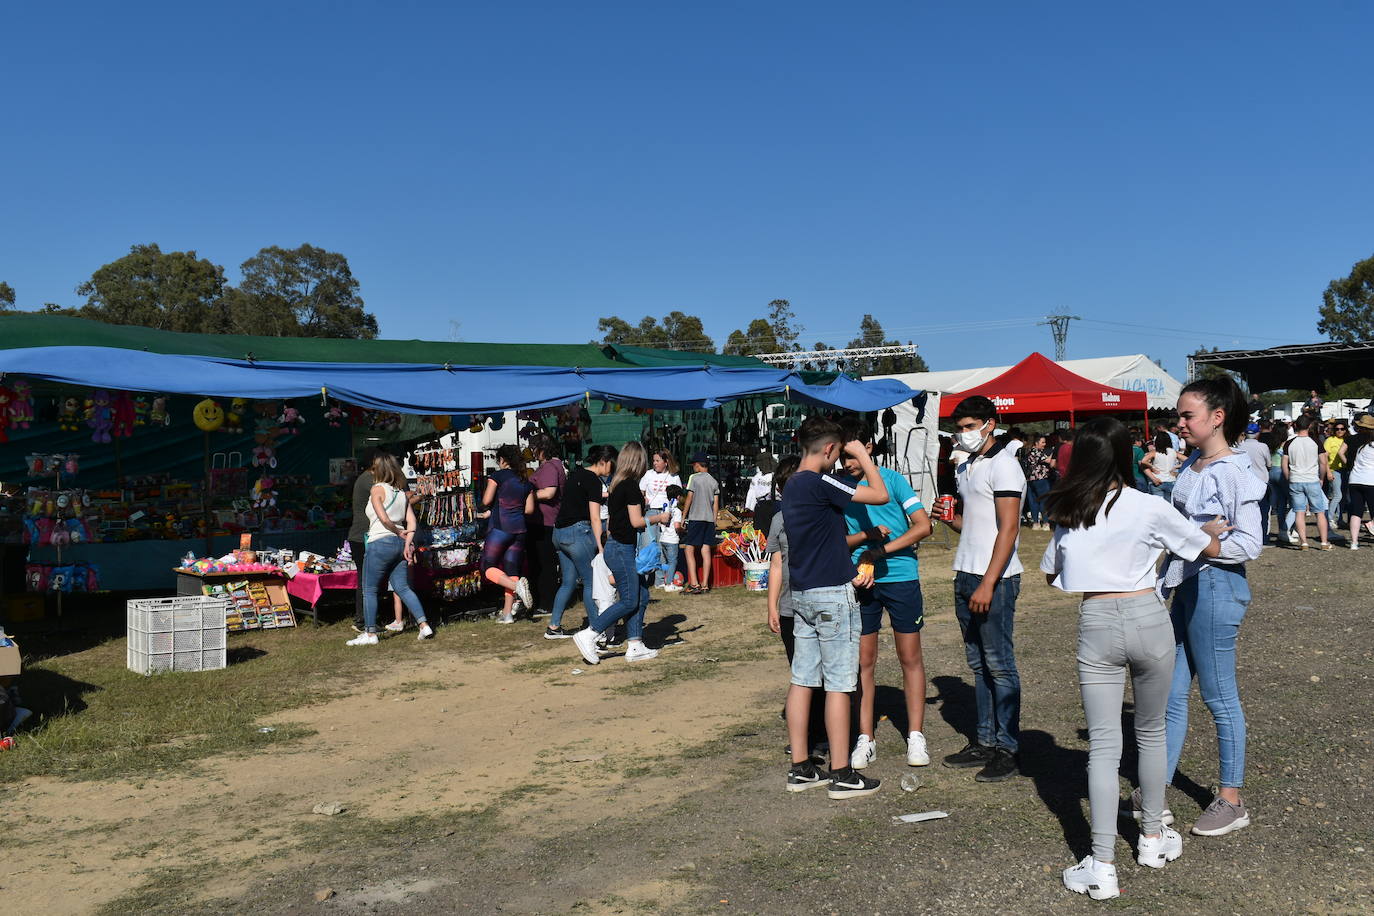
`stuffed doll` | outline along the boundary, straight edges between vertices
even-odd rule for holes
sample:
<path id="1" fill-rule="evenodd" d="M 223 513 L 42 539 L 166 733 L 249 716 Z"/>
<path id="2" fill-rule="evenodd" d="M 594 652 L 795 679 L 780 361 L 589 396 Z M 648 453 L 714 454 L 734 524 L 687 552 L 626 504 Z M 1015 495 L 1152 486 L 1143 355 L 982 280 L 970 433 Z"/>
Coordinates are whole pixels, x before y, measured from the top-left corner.
<path id="1" fill-rule="evenodd" d="M 108 391 L 100 388 L 92 392 L 90 411 L 87 425 L 93 430 L 92 441 L 99 443 L 110 443 L 112 439 L 111 431 L 114 422 L 113 418 L 112 399 Z"/>
<path id="2" fill-rule="evenodd" d="M 243 422 L 247 409 L 247 400 L 243 398 L 233 398 L 231 402 L 230 407 L 225 416 L 225 423 L 221 431 L 238 435 L 244 432 Z"/>
<path id="3" fill-rule="evenodd" d="M 150 403 L 147 397 L 143 395 L 138 395 L 134 400 L 134 426 L 139 427 L 147 425 L 149 421 L 150 407 Z"/>
<path id="4" fill-rule="evenodd" d="M 346 412 L 336 403 L 331 403 L 329 407 L 324 411 L 323 417 L 329 426 L 336 428 L 341 427 L 347 418 Z"/>
<path id="5" fill-rule="evenodd" d="M 167 409 L 167 396 L 159 396 L 153 399 L 149 419 L 150 424 L 154 426 L 162 426 L 166 427 L 171 425 L 171 419 Z"/>
<path id="6" fill-rule="evenodd" d="M 33 399 L 29 383 L 21 379 L 16 381 L 13 387 L 14 397 L 9 406 L 10 426 L 16 429 L 28 429 L 34 417 Z"/>
<path id="7" fill-rule="evenodd" d="M 111 435 L 115 438 L 127 438 L 132 436 L 136 415 L 134 401 L 132 395 L 127 392 L 120 392 L 114 396 L 111 407 L 113 416 Z"/>
<path id="8" fill-rule="evenodd" d="M 252 504 L 254 508 L 270 508 L 276 506 L 276 492 L 273 488 L 274 482 L 271 477 L 263 476 L 256 481 L 253 488 L 253 499 Z"/>
<path id="9" fill-rule="evenodd" d="M 10 408 L 16 399 L 15 393 L 7 387 L 0 385 L 0 442 L 8 442 L 8 428 L 11 422 Z"/>
<path id="10" fill-rule="evenodd" d="M 286 435 L 296 435 L 300 432 L 299 428 L 305 421 L 296 408 L 286 403 L 278 420 L 281 432 Z"/>

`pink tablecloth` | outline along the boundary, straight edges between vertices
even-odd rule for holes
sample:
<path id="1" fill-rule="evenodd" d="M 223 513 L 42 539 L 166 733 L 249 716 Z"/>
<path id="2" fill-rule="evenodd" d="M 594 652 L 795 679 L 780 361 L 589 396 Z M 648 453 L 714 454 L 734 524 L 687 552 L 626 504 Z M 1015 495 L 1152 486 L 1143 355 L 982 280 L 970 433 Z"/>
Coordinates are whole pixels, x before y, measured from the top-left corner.
<path id="1" fill-rule="evenodd" d="M 298 573 L 288 581 L 287 590 L 289 594 L 304 601 L 313 607 L 317 604 L 326 589 L 354 590 L 359 586 L 358 571 L 348 571 L 334 572 L 321 575 Z"/>

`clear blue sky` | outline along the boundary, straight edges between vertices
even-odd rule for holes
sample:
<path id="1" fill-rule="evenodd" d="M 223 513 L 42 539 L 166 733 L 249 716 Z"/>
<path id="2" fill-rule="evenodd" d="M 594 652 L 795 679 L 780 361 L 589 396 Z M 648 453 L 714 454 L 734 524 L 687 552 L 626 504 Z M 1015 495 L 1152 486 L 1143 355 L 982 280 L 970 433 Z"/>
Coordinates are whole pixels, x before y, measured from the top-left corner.
<path id="1" fill-rule="evenodd" d="M 10 4 L 0 13 L 3 137 L 0 141 L 0 277 L 17 288 L 20 308 L 79 303 L 73 287 L 137 242 L 198 251 L 230 272 L 263 245 L 311 243 L 346 253 L 386 337 L 449 338 L 454 320 L 464 340 L 587 341 L 600 315 L 699 314 L 718 344 L 776 297 L 789 298 L 806 328 L 802 342 L 844 345 L 869 311 L 895 336 L 915 339 L 933 369 L 1010 362 L 1035 349 L 1053 353 L 1049 331 L 1030 320 L 1061 309 L 1084 317 L 1069 333 L 1071 358 L 1146 351 L 1178 376 L 1195 344 L 1249 347 L 1316 340 L 1316 310 L 1325 284 L 1374 252 L 1374 135 L 1368 35 L 1374 34 L 1372 3 L 860 3 L 462 3 Z"/>

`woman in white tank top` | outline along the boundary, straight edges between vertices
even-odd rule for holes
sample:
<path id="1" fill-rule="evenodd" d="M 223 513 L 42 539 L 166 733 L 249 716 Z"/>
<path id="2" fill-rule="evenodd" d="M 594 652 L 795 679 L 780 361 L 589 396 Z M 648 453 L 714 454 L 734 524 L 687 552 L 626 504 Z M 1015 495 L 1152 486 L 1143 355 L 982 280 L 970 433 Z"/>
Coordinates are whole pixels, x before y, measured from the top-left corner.
<path id="1" fill-rule="evenodd" d="M 419 624 L 419 640 L 432 638 L 434 630 L 428 625 L 422 604 L 408 582 L 408 565 L 414 558 L 413 540 L 417 525 L 416 518 L 404 491 L 405 479 L 398 460 L 387 453 L 379 453 L 371 468 L 374 481 L 366 511 L 369 524 L 359 586 L 363 591 L 364 632 L 346 643 L 351 646 L 377 645 L 378 639 L 377 616 L 379 588 L 388 580 L 392 589 Z"/>

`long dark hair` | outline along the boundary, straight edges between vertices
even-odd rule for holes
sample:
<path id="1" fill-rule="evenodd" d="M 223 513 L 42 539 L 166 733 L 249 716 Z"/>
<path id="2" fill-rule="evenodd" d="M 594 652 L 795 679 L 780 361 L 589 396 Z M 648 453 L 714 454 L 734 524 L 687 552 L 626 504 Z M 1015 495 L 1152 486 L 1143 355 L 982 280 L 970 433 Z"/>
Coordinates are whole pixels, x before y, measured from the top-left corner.
<path id="1" fill-rule="evenodd" d="M 1347 467 L 1352 466 L 1356 456 L 1360 450 L 1374 442 L 1374 431 L 1351 423 L 1351 436 L 1346 440 L 1347 448 Z"/>
<path id="2" fill-rule="evenodd" d="M 1090 419 L 1078 427 L 1074 440 L 1072 460 L 1068 474 L 1060 480 L 1046 497 L 1047 516 L 1055 526 L 1069 528 L 1090 528 L 1095 522 L 1097 514 L 1113 488 L 1117 491 L 1106 505 L 1108 512 L 1124 490 L 1134 486 L 1131 439 L 1125 425 L 1110 416 Z"/>
<path id="3" fill-rule="evenodd" d="M 798 469 L 800 461 L 799 455 L 788 455 L 780 459 L 772 479 L 772 491 L 775 496 L 780 496 L 788 480 Z"/>
<path id="4" fill-rule="evenodd" d="M 1249 421 L 1248 403 L 1238 384 L 1228 375 L 1195 381 L 1182 388 L 1180 394 L 1194 394 L 1206 404 L 1209 410 L 1222 410 L 1224 414 L 1222 430 L 1227 444 L 1234 445 L 1244 438 Z"/>
<path id="5" fill-rule="evenodd" d="M 500 447 L 497 451 L 497 457 L 506 463 L 507 467 L 523 479 L 527 474 L 527 467 L 520 448 L 512 443 Z"/>

